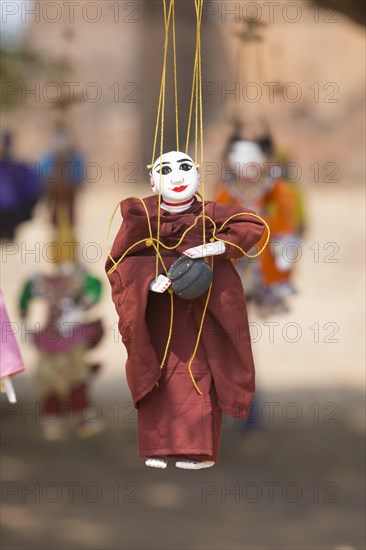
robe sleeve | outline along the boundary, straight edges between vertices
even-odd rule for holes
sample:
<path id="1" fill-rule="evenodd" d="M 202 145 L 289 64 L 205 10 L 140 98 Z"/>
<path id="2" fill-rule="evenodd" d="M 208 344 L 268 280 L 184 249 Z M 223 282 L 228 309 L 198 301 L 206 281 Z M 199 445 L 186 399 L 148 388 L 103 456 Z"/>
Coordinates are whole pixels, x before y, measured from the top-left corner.
<path id="1" fill-rule="evenodd" d="M 216 203 L 214 209 L 214 220 L 217 227 L 216 236 L 219 238 L 238 246 L 246 252 L 247 252 L 260 241 L 266 230 L 264 223 L 258 218 L 251 215 L 255 213 L 243 207 L 239 207 Z M 240 250 L 234 246 L 226 244 L 226 250 L 222 257 L 226 259 L 237 259 L 243 256 Z M 247 214 L 240 214 L 244 212 Z M 229 220 L 233 216 L 233 218 Z"/>
<path id="2" fill-rule="evenodd" d="M 149 239 L 149 229 L 148 222 L 145 210 L 140 200 L 132 198 L 121 201 L 120 210 L 123 221 L 116 237 L 110 254 L 115 262 L 118 262 L 119 258 L 131 247 L 136 243 L 144 239 Z M 134 255 L 147 247 L 143 242 L 141 244 L 133 247 L 127 255 Z M 112 258 L 107 258 L 106 271 L 108 272 L 113 266 Z"/>
<path id="3" fill-rule="evenodd" d="M 149 285 L 155 274 L 155 255 L 140 254 L 146 250 L 146 243 L 133 247 L 119 264 L 119 259 L 135 242 L 150 238 L 145 209 L 140 201 L 135 199 L 127 199 L 121 203 L 121 210 L 123 221 L 112 248 L 111 255 L 113 259 L 119 265 L 110 273 L 113 264 L 111 258 L 107 258 L 106 269 L 112 289 L 112 297 L 119 319 L 119 330 L 127 352 L 126 372 L 127 380 L 135 406 L 155 385 L 161 375 L 161 371 L 155 351 L 152 345 L 145 317 L 149 292 Z"/>

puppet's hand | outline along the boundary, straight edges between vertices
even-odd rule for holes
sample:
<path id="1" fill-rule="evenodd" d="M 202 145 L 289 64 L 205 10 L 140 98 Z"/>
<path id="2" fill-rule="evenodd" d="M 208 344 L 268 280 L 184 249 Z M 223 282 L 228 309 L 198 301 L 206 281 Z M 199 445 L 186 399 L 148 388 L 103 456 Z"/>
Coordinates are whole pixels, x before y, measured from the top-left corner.
<path id="1" fill-rule="evenodd" d="M 16 397 L 15 393 L 10 377 L 6 376 L 0 379 L 0 388 L 1 392 L 6 393 L 8 399 L 10 403 L 16 403 Z"/>
<path id="2" fill-rule="evenodd" d="M 165 292 L 170 286 L 171 284 L 171 280 L 165 276 L 164 275 L 160 275 L 156 280 L 151 281 L 149 289 L 154 292 L 161 293 Z"/>
<path id="3" fill-rule="evenodd" d="M 285 273 L 293 269 L 297 254 L 299 249 L 301 250 L 299 241 L 296 235 L 288 234 L 275 237 L 272 240 L 274 253 L 275 265 L 278 271 Z"/>
<path id="4" fill-rule="evenodd" d="M 189 249 L 184 252 L 185 255 L 194 258 L 201 258 L 211 256 L 220 255 L 226 252 L 226 246 L 224 242 L 217 241 L 213 243 L 207 243 L 206 245 L 202 245 L 195 247 Z"/>

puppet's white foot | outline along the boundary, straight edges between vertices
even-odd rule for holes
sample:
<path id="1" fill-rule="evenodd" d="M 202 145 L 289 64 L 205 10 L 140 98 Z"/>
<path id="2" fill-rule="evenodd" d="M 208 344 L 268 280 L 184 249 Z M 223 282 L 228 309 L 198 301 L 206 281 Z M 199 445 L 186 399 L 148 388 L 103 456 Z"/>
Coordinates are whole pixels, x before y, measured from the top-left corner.
<path id="1" fill-rule="evenodd" d="M 160 457 L 156 456 L 158 457 L 150 457 L 145 461 L 145 465 L 151 467 L 165 469 L 167 466 L 167 459 L 164 457 Z"/>
<path id="2" fill-rule="evenodd" d="M 199 469 L 208 468 L 214 466 L 215 462 L 213 461 L 206 461 L 184 460 L 180 460 L 182 461 L 177 461 L 175 465 L 176 465 L 177 468 L 194 470 Z"/>

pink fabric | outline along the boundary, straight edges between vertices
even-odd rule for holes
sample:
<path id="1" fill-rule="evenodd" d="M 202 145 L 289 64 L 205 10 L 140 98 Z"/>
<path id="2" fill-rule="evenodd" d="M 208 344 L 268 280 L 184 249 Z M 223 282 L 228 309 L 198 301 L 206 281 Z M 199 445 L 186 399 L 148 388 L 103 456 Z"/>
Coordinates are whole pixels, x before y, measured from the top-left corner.
<path id="1" fill-rule="evenodd" d="M 63 336 L 57 323 L 57 322 L 47 324 L 41 331 L 35 332 L 34 337 L 35 342 L 38 348 L 49 353 L 54 354 L 65 352 L 76 345 L 83 343 L 90 349 L 95 347 L 100 341 L 103 335 L 103 328 L 100 320 L 99 320 L 88 323 L 84 323 L 73 329 L 65 336 Z"/>
<path id="2" fill-rule="evenodd" d="M 0 309 L 1 329 L 0 352 L 0 378 L 10 376 L 20 372 L 24 371 L 24 365 L 19 350 L 6 309 L 2 293 L 0 292 Z"/>

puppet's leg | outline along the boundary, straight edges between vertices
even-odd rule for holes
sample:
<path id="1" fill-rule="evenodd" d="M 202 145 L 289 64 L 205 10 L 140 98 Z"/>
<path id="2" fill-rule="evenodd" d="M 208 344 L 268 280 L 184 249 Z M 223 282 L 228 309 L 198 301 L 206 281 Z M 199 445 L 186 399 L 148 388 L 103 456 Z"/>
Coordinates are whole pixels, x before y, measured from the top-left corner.
<path id="1" fill-rule="evenodd" d="M 89 419 L 87 410 L 90 404 L 88 393 L 88 388 L 87 383 L 82 383 L 72 388 L 70 406 L 71 418 L 76 419 L 75 431 L 76 435 L 81 438 L 86 438 L 95 436 L 104 430 L 104 423 L 99 419 L 94 419 L 96 420 Z"/>
<path id="2" fill-rule="evenodd" d="M 69 386 L 68 399 L 64 406 L 68 412 L 70 420 L 77 436 L 81 438 L 87 438 L 98 434 L 104 429 L 104 425 L 100 418 L 90 418 L 90 413 L 88 409 L 90 405 L 89 390 L 89 384 L 90 369 L 85 359 L 86 345 L 82 342 L 69 349 L 65 357 L 67 372 L 67 377 Z"/>
<path id="3" fill-rule="evenodd" d="M 63 439 L 66 435 L 63 411 L 62 396 L 58 390 L 58 379 L 57 375 L 59 366 L 59 363 L 57 354 L 50 354 L 42 350 L 39 356 L 39 362 L 36 375 L 40 393 L 42 425 L 41 423 L 43 438 L 49 441 L 55 441 Z"/>
<path id="4" fill-rule="evenodd" d="M 42 403 L 42 436 L 48 441 L 56 441 L 65 438 L 65 426 L 63 420 L 62 402 L 56 393 L 50 393 L 47 395 L 43 396 Z"/>

